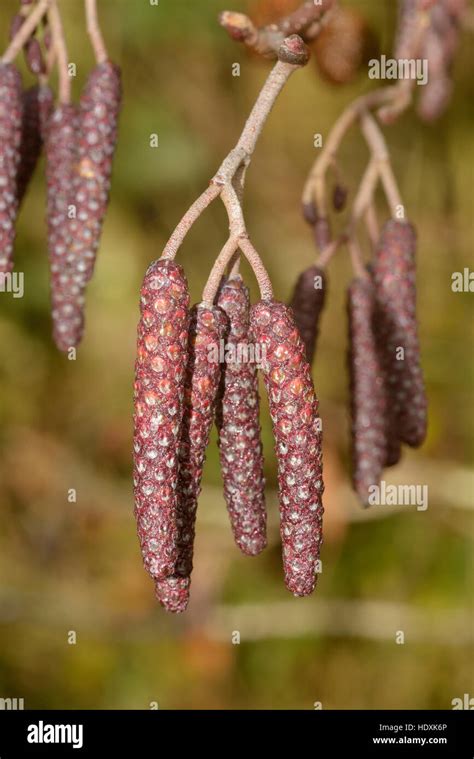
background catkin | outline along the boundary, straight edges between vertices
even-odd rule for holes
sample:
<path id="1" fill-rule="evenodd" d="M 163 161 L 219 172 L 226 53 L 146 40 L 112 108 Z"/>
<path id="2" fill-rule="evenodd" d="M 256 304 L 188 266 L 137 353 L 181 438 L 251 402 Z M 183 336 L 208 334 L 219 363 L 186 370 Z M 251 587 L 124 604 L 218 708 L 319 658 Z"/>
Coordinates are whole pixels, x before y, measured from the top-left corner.
<path id="1" fill-rule="evenodd" d="M 327 282 L 325 271 L 315 265 L 308 268 L 300 274 L 296 283 L 290 305 L 293 311 L 295 321 L 305 346 L 307 360 L 311 365 L 316 350 L 319 331 L 319 322 L 326 298 Z"/>
<path id="2" fill-rule="evenodd" d="M 17 177 L 17 193 L 18 203 L 21 204 L 35 169 L 41 153 L 49 121 L 53 108 L 53 93 L 48 85 L 35 85 L 23 91 L 23 105 L 22 128 L 20 151 L 20 160 Z"/>
<path id="3" fill-rule="evenodd" d="M 349 345 L 348 357 L 350 381 L 352 452 L 352 468 L 353 486 L 363 504 L 367 505 L 371 486 L 379 484 L 382 472 L 387 456 L 387 420 L 388 406 L 384 375 L 380 362 L 373 326 L 375 306 L 375 296 L 374 287 L 370 279 L 355 278 L 348 288 Z"/>
<path id="4" fill-rule="evenodd" d="M 305 356 L 305 349 L 290 308 L 279 302 L 264 300 L 251 308 L 251 328 L 252 340 L 264 348 L 263 374 L 268 396 L 273 428 L 278 468 L 280 511 L 280 523 L 285 581 L 288 588 L 295 596 L 306 596 L 314 590 L 322 537 L 323 494 L 321 433 L 317 399 L 314 391 L 310 369 Z"/>
<path id="5" fill-rule="evenodd" d="M 22 135 L 23 98 L 21 77 L 15 66 L 9 63 L 0 63 L 0 273 L 9 273 L 13 268 L 13 258 L 15 234 L 15 225 L 18 208 L 17 174 L 20 161 L 20 148 Z"/>
<path id="6" fill-rule="evenodd" d="M 425 440 L 427 424 L 427 403 L 421 366 L 416 313 L 416 274 L 415 257 L 416 233 L 411 224 L 391 219 L 384 225 L 373 263 L 373 273 L 378 309 L 383 315 L 378 321 L 378 342 L 383 348 L 383 360 L 388 388 L 398 434 L 400 440 L 416 448 Z"/>
<path id="7" fill-rule="evenodd" d="M 141 290 L 141 315 L 138 327 L 137 352 L 135 372 L 134 419 L 134 489 L 137 529 L 145 567 L 154 579 L 165 577 L 174 572 L 178 554 L 178 526 L 176 517 L 178 496 L 178 447 L 183 409 L 184 373 L 186 368 L 189 315 L 189 297 L 186 279 L 182 268 L 173 262 L 158 260 L 151 264 L 146 273 Z"/>
<path id="8" fill-rule="evenodd" d="M 82 335 L 83 327 L 83 291 L 75 270 L 75 261 L 70 249 L 69 218 L 69 210 L 72 194 L 72 174 L 76 156 L 76 143 L 78 118 L 76 105 L 71 104 L 59 104 L 49 120 L 46 137 L 47 215 L 53 331 L 53 336 L 58 348 L 64 351 L 76 345 Z"/>
<path id="9" fill-rule="evenodd" d="M 189 332 L 187 365 L 184 380 L 184 408 L 178 450 L 178 477 L 175 521 L 177 528 L 177 551 L 173 569 L 166 577 L 157 579 L 155 588 L 158 600 L 168 611 L 183 612 L 188 605 L 190 581 L 192 571 L 196 515 L 206 450 L 213 421 L 222 368 L 217 355 L 220 340 L 224 339 L 228 322 L 224 313 L 218 307 L 210 307 L 202 303 L 192 308 Z"/>
<path id="10" fill-rule="evenodd" d="M 251 356 L 250 351 L 255 348 L 249 340 L 249 328 L 250 308 L 249 292 L 240 275 L 226 279 L 220 289 L 217 303 L 229 318 L 229 330 L 226 340 L 226 348 L 233 351 L 232 359 L 223 364 L 216 415 L 220 461 L 225 497 L 235 542 L 244 554 L 257 555 L 266 547 L 266 509 L 264 492 L 265 482 L 263 471 L 263 461 L 259 412 L 258 378 L 255 356 Z"/>

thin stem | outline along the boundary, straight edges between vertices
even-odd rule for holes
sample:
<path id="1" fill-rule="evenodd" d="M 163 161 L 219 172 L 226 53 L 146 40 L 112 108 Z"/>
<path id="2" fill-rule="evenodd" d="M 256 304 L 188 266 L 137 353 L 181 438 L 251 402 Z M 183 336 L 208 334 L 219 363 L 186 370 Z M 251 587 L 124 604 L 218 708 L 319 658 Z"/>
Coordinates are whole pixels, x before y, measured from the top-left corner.
<path id="1" fill-rule="evenodd" d="M 168 241 L 161 257 L 164 259 L 174 259 L 187 234 L 195 222 L 210 204 L 221 192 L 221 187 L 211 184 L 196 200 L 181 219 Z"/>
<path id="2" fill-rule="evenodd" d="M 211 305 L 214 303 L 215 297 L 221 281 L 227 266 L 232 257 L 235 253 L 239 246 L 239 241 L 235 236 L 230 236 L 214 263 L 203 292 L 202 298 L 202 302 Z"/>
<path id="3" fill-rule="evenodd" d="M 351 218 L 351 225 L 355 226 L 366 210 L 372 201 L 379 177 L 379 170 L 378 161 L 372 158 L 369 162 L 360 183 L 358 192 L 354 200 Z"/>
<path id="4" fill-rule="evenodd" d="M 97 63 L 101 64 L 108 60 L 108 55 L 104 39 L 100 27 L 97 10 L 97 0 L 85 0 L 85 5 L 87 29 L 88 33 L 94 52 Z"/>
<path id="5" fill-rule="evenodd" d="M 364 216 L 365 223 L 370 241 L 373 248 L 377 246 L 380 235 L 380 232 L 374 203 L 372 200 L 367 207 Z"/>
<path id="6" fill-rule="evenodd" d="M 391 213 L 394 218 L 399 218 L 399 210 L 403 205 L 400 193 L 392 168 L 386 141 L 380 128 L 373 116 L 366 111 L 361 118 L 361 128 L 374 159 L 377 163 L 378 168 Z"/>
<path id="7" fill-rule="evenodd" d="M 362 252 L 357 239 L 354 234 L 354 236 L 347 240 L 347 243 L 350 255 L 353 270 L 356 277 L 362 279 L 368 279 L 368 273 L 365 267 L 363 260 Z"/>
<path id="8" fill-rule="evenodd" d="M 2 58 L 2 63 L 11 63 L 21 50 L 50 6 L 51 0 L 40 0 L 37 5 L 30 13 L 9 45 Z"/>
<path id="9" fill-rule="evenodd" d="M 56 53 L 58 68 L 59 79 L 58 98 L 60 103 L 67 104 L 71 102 L 71 81 L 68 70 L 68 65 L 69 61 L 65 37 L 58 5 L 56 0 L 52 0 L 48 15 L 52 39 L 52 47 Z"/>

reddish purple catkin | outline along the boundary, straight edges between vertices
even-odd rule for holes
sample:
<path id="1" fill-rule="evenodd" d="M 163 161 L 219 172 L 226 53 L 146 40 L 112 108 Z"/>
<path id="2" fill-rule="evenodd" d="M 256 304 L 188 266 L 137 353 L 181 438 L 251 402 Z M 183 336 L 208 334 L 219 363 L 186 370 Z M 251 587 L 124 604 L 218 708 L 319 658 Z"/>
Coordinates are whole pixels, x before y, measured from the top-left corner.
<path id="1" fill-rule="evenodd" d="M 22 129 L 22 119 L 23 105 L 21 76 L 13 64 L 0 63 L 0 274 L 10 272 L 13 268 L 13 253 L 15 234 L 15 223 L 18 210 L 17 187 L 17 176 L 20 159 L 20 149 Z"/>
<path id="2" fill-rule="evenodd" d="M 221 309 L 201 304 L 193 307 L 189 332 L 188 359 L 184 383 L 184 408 L 178 453 L 179 464 L 176 511 L 174 519 L 177 526 L 177 556 L 172 571 L 156 581 L 156 595 L 161 604 L 170 612 L 183 612 L 188 605 L 190 581 L 193 565 L 193 556 L 196 514 L 206 450 L 213 421 L 222 368 L 219 362 L 219 346 L 227 331 L 227 319 Z"/>
<path id="3" fill-rule="evenodd" d="M 76 269 L 85 286 L 90 279 L 93 272 L 101 235 L 102 227 L 108 204 L 113 157 L 117 139 L 118 121 L 121 99 L 121 80 L 119 68 L 108 61 L 96 66 L 91 73 L 81 96 L 78 155 L 78 161 L 75 168 L 73 186 L 73 201 L 76 206 L 76 217 L 71 220 L 70 226 L 72 246 L 71 250 L 76 262 Z"/>
<path id="4" fill-rule="evenodd" d="M 145 275 L 141 290 L 141 314 L 138 330 L 134 404 L 134 491 L 137 528 L 145 568 L 155 580 L 173 574 L 178 557 L 178 538 L 179 524 L 177 519 L 178 487 L 178 448 L 183 410 L 184 388 L 189 318 L 189 297 L 186 279 L 182 268 L 173 262 L 158 260 L 151 264 Z"/>
<path id="5" fill-rule="evenodd" d="M 307 360 L 311 366 L 315 354 L 319 332 L 319 321 L 325 302 L 327 283 L 325 272 L 315 264 L 302 272 L 297 280 L 290 305 L 293 311 L 295 321 L 305 346 Z"/>
<path id="6" fill-rule="evenodd" d="M 19 204 L 22 202 L 40 156 L 47 127 L 53 108 L 53 93 L 47 85 L 42 86 L 34 85 L 23 92 L 23 112 L 21 145 L 20 149 L 21 155 L 17 178 L 17 195 Z"/>
<path id="7" fill-rule="evenodd" d="M 375 311 L 375 294 L 373 285 L 370 279 L 353 279 L 348 291 L 349 349 L 350 397 L 351 401 L 353 486 L 363 504 L 367 505 L 371 486 L 378 485 L 387 456 L 387 417 L 388 407 L 384 373 L 381 366 L 373 326 Z"/>
<path id="8" fill-rule="evenodd" d="M 400 440 L 416 448 L 425 440 L 427 424 L 427 403 L 421 366 L 416 313 L 416 275 L 415 256 L 416 234 L 411 224 L 390 219 L 385 225 L 376 251 L 373 270 L 378 310 L 384 314 L 379 321 L 379 344 L 384 345 L 384 363 L 390 402 L 393 406 L 397 429 Z"/>
<path id="9" fill-rule="evenodd" d="M 75 269 L 75 262 L 70 250 L 69 215 L 69 206 L 71 202 L 73 169 L 76 159 L 77 109 L 73 104 L 60 104 L 54 111 L 49 121 L 46 136 L 47 215 L 48 227 L 48 243 L 50 267 L 53 332 L 54 339 L 59 349 L 65 351 L 79 342 L 83 331 L 83 289 Z"/>
<path id="10" fill-rule="evenodd" d="M 239 274 L 226 280 L 220 289 L 217 304 L 227 314 L 229 321 L 229 331 L 226 342 L 226 351 L 231 352 L 223 368 L 218 402 L 216 410 L 216 420 L 219 436 L 218 442 L 225 496 L 235 542 L 244 554 L 257 556 L 266 546 L 266 510 L 264 490 L 265 485 L 259 414 L 258 380 L 255 357 L 250 354 L 254 346 L 249 341 L 249 311 L 250 307 L 249 292 Z"/>
<path id="11" fill-rule="evenodd" d="M 260 302 L 251 308 L 251 328 L 252 340 L 260 345 L 265 353 L 263 375 L 268 394 L 277 454 L 280 507 L 280 527 L 283 549 L 283 561 L 286 586 L 296 596 L 306 596 L 314 590 L 322 537 L 323 494 L 321 433 L 317 399 L 314 391 L 310 369 L 305 357 L 305 349 L 294 320 L 291 309 L 283 304 L 270 300 Z"/>

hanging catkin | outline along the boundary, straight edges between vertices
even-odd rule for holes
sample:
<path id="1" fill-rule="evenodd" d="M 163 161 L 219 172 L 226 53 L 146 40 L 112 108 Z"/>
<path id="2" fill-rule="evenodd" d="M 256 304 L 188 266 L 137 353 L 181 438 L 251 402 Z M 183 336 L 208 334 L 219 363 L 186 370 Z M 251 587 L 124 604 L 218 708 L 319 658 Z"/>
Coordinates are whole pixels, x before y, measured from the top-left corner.
<path id="1" fill-rule="evenodd" d="M 168 611 L 181 612 L 186 609 L 189 597 L 190 580 L 192 571 L 196 514 L 206 450 L 213 421 L 221 373 L 218 351 L 220 342 L 224 338 L 227 327 L 227 319 L 221 310 L 202 303 L 192 308 L 189 335 L 187 365 L 184 380 L 184 409 L 181 427 L 178 454 L 178 476 L 176 510 L 173 520 L 177 528 L 177 553 L 173 568 L 165 577 L 156 579 L 156 597 Z"/>
<path id="2" fill-rule="evenodd" d="M 305 357 L 305 349 L 290 308 L 276 301 L 264 300 L 251 308 L 251 332 L 253 341 L 261 345 L 265 353 L 263 373 L 268 396 L 273 426 L 278 467 L 280 510 L 280 526 L 283 549 L 283 562 L 286 586 L 296 596 L 306 596 L 314 590 L 322 537 L 323 493 L 321 435 L 317 400 L 314 390 L 309 366 Z"/>
<path id="3" fill-rule="evenodd" d="M 76 143 L 78 119 L 76 106 L 72 104 L 60 104 L 55 109 L 49 121 L 46 136 L 47 215 L 48 229 L 48 244 L 50 268 L 53 333 L 54 339 L 59 349 L 65 351 L 76 345 L 82 335 L 83 325 L 83 292 L 75 270 L 75 262 L 70 249 L 69 210 L 72 194 L 72 180 L 73 168 L 76 158 Z"/>
<path id="4" fill-rule="evenodd" d="M 388 407 L 384 373 L 381 366 L 373 326 L 375 303 L 375 294 L 373 285 L 370 279 L 357 278 L 353 280 L 348 290 L 350 395 L 352 424 L 352 448 L 353 486 L 363 504 L 368 505 L 371 486 L 378 485 L 387 456 L 387 419 Z"/>
<path id="5" fill-rule="evenodd" d="M 20 150 L 22 131 L 22 125 L 23 103 L 21 77 L 15 66 L 9 63 L 0 63 L 0 274 L 10 272 L 13 268 L 13 254 L 15 235 L 15 225 L 18 208 L 18 198 L 17 177 L 20 160 Z"/>
<path id="6" fill-rule="evenodd" d="M 157 260 L 147 269 L 141 290 L 141 318 L 138 326 L 137 357 L 135 371 L 134 436 L 134 479 L 135 513 L 139 538 L 145 567 L 154 579 L 166 577 L 174 572 L 178 556 L 178 533 L 177 512 L 178 490 L 178 449 L 183 407 L 184 384 L 189 316 L 189 297 L 186 279 L 182 268 L 173 262 Z"/>
<path id="7" fill-rule="evenodd" d="M 249 292 L 239 274 L 226 280 L 219 291 L 218 306 L 226 313 L 229 320 L 229 330 L 226 342 L 226 351 L 230 351 L 230 359 L 223 366 L 219 397 L 216 409 L 216 421 L 219 435 L 218 442 L 225 497 L 235 542 L 244 554 L 257 555 L 266 547 L 266 511 L 264 489 L 263 461 L 259 415 L 258 379 L 255 357 L 250 355 L 254 346 L 249 341 Z"/>
<path id="8" fill-rule="evenodd" d="M 421 367 L 416 312 L 416 277 L 415 256 L 416 234 L 411 224 L 390 219 L 384 226 L 374 259 L 373 272 L 378 310 L 383 313 L 379 327 L 379 343 L 385 347 L 383 358 L 389 392 L 400 440 L 414 447 L 420 446 L 426 436 L 427 418 L 427 404 Z"/>
<path id="9" fill-rule="evenodd" d="M 319 332 L 319 324 L 321 313 L 324 307 L 327 285 L 325 272 L 316 265 L 310 267 L 301 273 L 296 283 L 292 297 L 291 304 L 296 324 L 304 343 L 308 362 L 311 366 L 315 354 Z"/>
<path id="10" fill-rule="evenodd" d="M 22 129 L 20 152 L 21 156 L 17 176 L 17 192 L 18 204 L 22 202 L 40 156 L 48 124 L 53 108 L 53 93 L 47 85 L 34 85 L 23 92 L 23 106 Z"/>

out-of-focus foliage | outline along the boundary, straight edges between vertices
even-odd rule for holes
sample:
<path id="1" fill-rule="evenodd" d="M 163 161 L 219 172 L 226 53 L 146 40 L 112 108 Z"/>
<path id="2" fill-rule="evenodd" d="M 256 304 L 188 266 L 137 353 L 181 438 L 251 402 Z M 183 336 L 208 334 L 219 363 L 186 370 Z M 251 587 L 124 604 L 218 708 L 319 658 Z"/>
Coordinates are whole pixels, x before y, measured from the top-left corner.
<path id="1" fill-rule="evenodd" d="M 323 318 L 315 376 L 324 421 L 327 527 L 319 589 L 309 600 L 292 599 L 283 586 L 276 522 L 275 467 L 267 408 L 262 409 L 272 531 L 271 547 L 257 559 L 241 557 L 232 542 L 222 499 L 215 442 L 210 449 L 201 499 L 191 608 L 184 616 L 171 619 L 154 602 L 152 585 L 141 565 L 132 512 L 131 464 L 133 363 L 139 287 L 145 268 L 159 254 L 171 230 L 234 143 L 269 68 L 228 39 L 215 20 L 226 4 L 218 0 L 160 2 L 158 6 L 130 0 L 99 0 L 100 14 L 112 58 L 123 67 L 125 96 L 111 202 L 94 281 L 88 296 L 86 336 L 74 362 L 55 352 L 50 333 L 43 164 L 39 169 L 19 219 L 15 267 L 26 274 L 24 299 L 0 293 L 0 495 L 0 697 L 23 697 L 27 708 L 147 708 L 153 700 L 163 708 L 310 708 L 319 700 L 325 708 L 450 708 L 452 699 L 472 689 L 472 464 L 473 434 L 472 293 L 454 294 L 450 274 L 472 264 L 473 75 L 470 33 L 466 30 L 455 72 L 455 93 L 449 112 L 433 127 L 422 125 L 411 112 L 385 131 L 407 208 L 419 232 L 419 316 L 430 407 L 430 434 L 422 450 L 407 455 L 387 480 L 429 485 L 429 509 L 362 515 L 348 486 L 348 446 L 345 289 L 351 274 L 347 255 L 341 251 L 331 267 L 329 303 Z M 313 134 L 326 134 L 343 106 L 370 86 L 363 73 L 348 87 L 335 88 L 319 79 L 312 63 L 290 81 L 267 124 L 248 175 L 245 209 L 250 233 L 270 271 L 278 298 L 288 299 L 296 275 L 313 261 L 311 234 L 300 218 L 299 193 L 314 156 Z M 215 204 L 192 231 L 180 255 L 190 281 L 193 300 L 198 300 L 209 269 L 226 236 L 226 218 Z M 76 97 L 92 63 L 80 0 L 61 0 L 71 60 L 77 64 Z M 393 0 L 347 0 L 367 16 L 377 33 L 381 51 L 389 53 L 396 18 Z M 353 131 L 340 153 L 352 194 L 367 158 L 365 145 Z M 6 28 L 18 2 L 4 0 L 0 13 L 0 38 L 6 41 Z M 241 62 L 241 77 L 232 77 L 232 63 Z M 159 135 L 159 148 L 150 148 L 150 134 Z M 234 630 L 241 631 L 241 645 L 231 644 Z M 68 645 L 69 630 L 77 632 L 77 645 Z M 405 645 L 396 644 L 397 630 L 405 632 Z M 67 501 L 70 488 L 77 490 L 77 503 Z M 235 2 L 235 10 L 250 10 L 250 3 Z"/>

